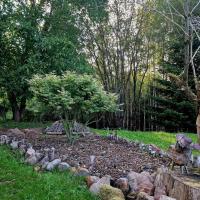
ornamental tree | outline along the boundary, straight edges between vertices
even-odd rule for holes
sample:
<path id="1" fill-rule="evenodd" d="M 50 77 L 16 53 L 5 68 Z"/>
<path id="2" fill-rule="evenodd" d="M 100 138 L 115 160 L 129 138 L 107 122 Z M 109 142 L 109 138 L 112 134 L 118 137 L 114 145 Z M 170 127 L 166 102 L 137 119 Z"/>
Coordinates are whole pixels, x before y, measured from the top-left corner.
<path id="1" fill-rule="evenodd" d="M 63 75 L 59 76 L 52 73 L 45 75 L 36 75 L 29 81 L 31 90 L 38 103 L 38 109 L 41 110 L 48 109 L 62 118 L 74 120 L 81 120 L 87 122 L 93 119 L 98 114 L 102 114 L 106 112 L 115 112 L 117 109 L 117 103 L 116 105 L 117 97 L 115 94 L 106 92 L 103 88 L 102 84 L 95 78 L 91 75 L 81 74 L 83 75 L 72 72 L 66 71 Z"/>

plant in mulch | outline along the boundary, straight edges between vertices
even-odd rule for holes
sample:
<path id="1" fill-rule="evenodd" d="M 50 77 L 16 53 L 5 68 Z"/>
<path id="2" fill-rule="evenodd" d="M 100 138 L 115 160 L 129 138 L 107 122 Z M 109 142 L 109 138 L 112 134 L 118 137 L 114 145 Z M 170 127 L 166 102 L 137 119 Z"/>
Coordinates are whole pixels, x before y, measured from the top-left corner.
<path id="1" fill-rule="evenodd" d="M 66 121 L 62 120 L 65 132 L 66 138 L 67 136 L 67 140 L 72 146 L 74 143 L 80 136 L 79 134 L 75 134 L 73 131 L 72 126 L 73 128 L 74 121 Z"/>
<path id="2" fill-rule="evenodd" d="M 65 123 L 66 134 L 69 141 L 73 141 L 73 135 L 70 129 L 72 124 L 69 120 L 76 121 L 80 121 L 87 122 L 95 119 L 96 115 L 102 114 L 108 112 L 115 112 L 118 108 L 117 103 L 116 105 L 117 97 L 115 94 L 106 92 L 103 88 L 102 84 L 96 79 L 90 75 L 83 75 L 77 74 L 73 72 L 66 72 L 61 76 L 54 74 L 48 74 L 43 76 L 39 75 L 34 76 L 29 82 L 30 84 L 30 88 L 33 93 L 36 102 L 38 102 L 36 110 L 42 110 L 39 112 L 51 111 L 51 113 L 56 115 Z"/>

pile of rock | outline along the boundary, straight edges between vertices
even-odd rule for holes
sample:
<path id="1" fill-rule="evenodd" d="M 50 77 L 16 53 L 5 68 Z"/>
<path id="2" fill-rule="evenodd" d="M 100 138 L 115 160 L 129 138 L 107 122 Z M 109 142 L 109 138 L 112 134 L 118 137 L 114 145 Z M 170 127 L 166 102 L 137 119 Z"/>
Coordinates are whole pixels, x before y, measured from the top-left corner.
<path id="1" fill-rule="evenodd" d="M 86 179 L 89 190 L 93 193 L 98 195 L 104 200 L 122 200 L 126 199 L 131 200 L 175 200 L 175 199 L 167 196 L 167 191 L 163 181 L 163 173 L 167 170 L 164 168 L 160 168 L 156 173 L 150 174 L 149 172 L 145 172 L 145 171 L 141 173 L 131 172 L 124 178 L 120 178 L 114 181 L 112 179 L 110 176 L 105 176 L 100 179 L 100 178 L 93 176 L 88 176 Z"/>
<path id="2" fill-rule="evenodd" d="M 45 134 L 53 134 L 60 135 L 65 133 L 65 129 L 63 123 L 64 122 L 59 121 L 55 121 L 57 122 L 54 122 L 51 126 L 46 128 L 44 131 Z M 90 129 L 86 126 L 82 124 L 75 121 L 75 122 L 72 123 L 70 130 L 73 134 L 77 134 L 85 136 L 85 134 L 86 134 L 90 133 Z"/>
<path id="3" fill-rule="evenodd" d="M 58 135 L 66 133 L 65 132 L 65 131 L 63 123 L 61 121 L 57 121 L 55 122 L 51 125 L 51 126 L 46 128 L 44 131 L 45 134 L 58 134 Z"/>
<path id="4" fill-rule="evenodd" d="M 73 121 L 73 124 L 71 128 L 71 131 L 74 133 L 78 133 L 83 135 L 91 133 L 89 127 L 86 126 L 82 124 L 75 121 L 74 123 Z"/>

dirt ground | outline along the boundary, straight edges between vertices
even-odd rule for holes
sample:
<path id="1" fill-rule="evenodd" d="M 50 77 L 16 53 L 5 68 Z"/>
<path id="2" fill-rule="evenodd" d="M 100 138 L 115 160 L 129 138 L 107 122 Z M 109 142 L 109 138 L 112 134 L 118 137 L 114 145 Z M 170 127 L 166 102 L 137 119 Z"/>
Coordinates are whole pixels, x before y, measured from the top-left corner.
<path id="1" fill-rule="evenodd" d="M 0 135 L 5 134 L 20 139 L 24 138 L 27 142 L 31 143 L 36 150 L 40 150 L 49 147 L 54 147 L 56 150 L 56 158 L 65 155 L 65 159 L 64 161 L 68 162 L 71 166 L 84 165 L 88 168 L 90 167 L 90 156 L 95 156 L 95 163 L 93 169 L 91 169 L 91 174 L 99 176 L 102 176 L 107 174 L 112 176 L 114 179 L 125 176 L 129 171 L 134 171 L 139 172 L 145 169 L 152 171 L 156 170 L 159 166 L 168 164 L 165 159 L 150 156 L 147 152 L 142 151 L 138 146 L 133 143 L 124 142 L 122 141 L 118 142 L 112 141 L 105 137 L 94 134 L 90 134 L 84 137 L 81 137 L 75 141 L 74 145 L 70 145 L 67 141 L 65 136 L 61 135 L 45 135 L 41 133 L 43 129 L 31 129 L 21 130 L 24 134 L 10 132 L 10 131 L 5 129 L 0 131 Z"/>

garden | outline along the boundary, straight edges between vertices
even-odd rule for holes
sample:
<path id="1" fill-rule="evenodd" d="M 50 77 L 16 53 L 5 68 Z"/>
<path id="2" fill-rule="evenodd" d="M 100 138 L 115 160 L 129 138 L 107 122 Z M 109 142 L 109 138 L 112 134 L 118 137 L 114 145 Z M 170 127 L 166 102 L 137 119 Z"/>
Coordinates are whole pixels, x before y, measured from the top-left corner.
<path id="1" fill-rule="evenodd" d="M 123 0 L 88 0 L 84 1 L 74 0 L 1 0 L 0 5 L 0 199 L 5 200 L 149 200 L 200 200 L 200 83 L 199 76 L 200 54 L 200 1 L 194 0 L 149 0 L 145 1 Z"/>

